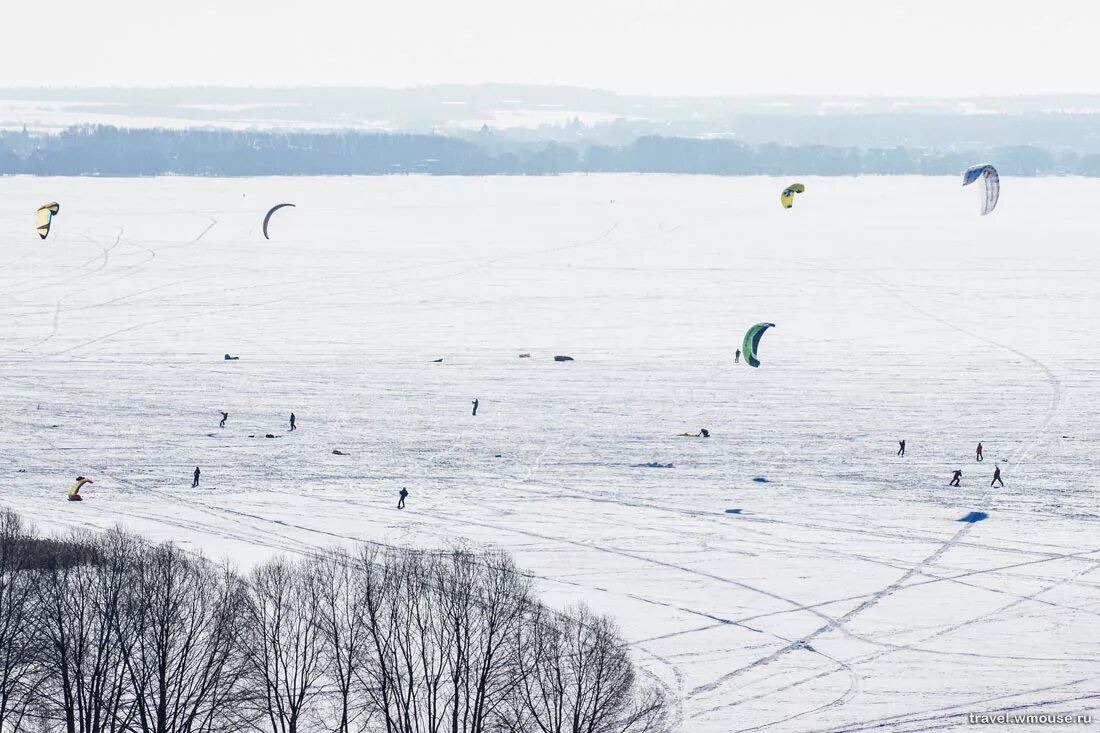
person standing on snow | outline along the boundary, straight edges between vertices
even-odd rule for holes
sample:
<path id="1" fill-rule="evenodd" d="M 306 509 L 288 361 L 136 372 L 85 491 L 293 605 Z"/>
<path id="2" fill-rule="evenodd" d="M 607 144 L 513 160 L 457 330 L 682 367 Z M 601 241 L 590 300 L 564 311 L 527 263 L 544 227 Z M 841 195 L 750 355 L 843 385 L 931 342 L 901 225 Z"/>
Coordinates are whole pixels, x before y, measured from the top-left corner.
<path id="1" fill-rule="evenodd" d="M 296 426 L 295 422 L 296 420 L 295 415 L 291 411 L 289 421 L 290 426 L 289 430 L 292 431 L 296 430 Z"/>
<path id="2" fill-rule="evenodd" d="M 1003 481 L 1001 477 L 1001 473 L 999 465 L 995 465 L 995 469 L 993 477 L 990 486 L 993 487 L 995 483 L 999 483 L 1001 487 L 1005 487 Z"/>
<path id="3" fill-rule="evenodd" d="M 228 412 L 222 411 L 220 413 L 222 417 L 219 423 L 219 428 L 224 428 L 226 421 L 228 417 Z"/>
<path id="4" fill-rule="evenodd" d="M 200 468 L 196 466 L 193 474 L 193 478 L 192 489 L 199 486 L 200 477 L 201 473 Z"/>
<path id="5" fill-rule="evenodd" d="M 473 409 L 472 410 L 472 416 L 476 416 L 479 405 L 479 401 L 476 397 L 472 402 Z"/>
<path id="6" fill-rule="evenodd" d="M 948 486 L 960 486 L 960 482 L 962 475 L 962 471 L 958 469 L 954 471 L 952 479 Z"/>
<path id="7" fill-rule="evenodd" d="M 983 453 L 983 447 L 981 442 L 979 442 L 976 448 L 976 461 L 980 462 L 984 460 Z"/>
<path id="8" fill-rule="evenodd" d="M 906 441 L 903 439 L 899 441 L 899 449 L 896 456 L 904 456 L 906 447 Z"/>
<path id="9" fill-rule="evenodd" d="M 397 505 L 397 509 L 403 509 L 405 505 L 405 500 L 409 493 L 405 487 L 402 487 L 399 493 L 399 501 Z"/>
<path id="10" fill-rule="evenodd" d="M 735 352 L 735 363 L 739 363 L 741 352 L 738 348 Z"/>

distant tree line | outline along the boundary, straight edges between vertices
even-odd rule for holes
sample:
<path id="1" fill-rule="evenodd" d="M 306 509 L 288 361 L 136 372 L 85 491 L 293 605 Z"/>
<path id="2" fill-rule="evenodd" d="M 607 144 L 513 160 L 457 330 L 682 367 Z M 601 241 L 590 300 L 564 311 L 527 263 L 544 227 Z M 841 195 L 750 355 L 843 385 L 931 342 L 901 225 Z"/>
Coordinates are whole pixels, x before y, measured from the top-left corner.
<path id="1" fill-rule="evenodd" d="M 150 176 L 381 175 L 407 173 L 442 175 L 545 175 L 588 172 L 644 172 L 728 175 L 952 175 L 975 163 L 993 162 L 1003 174 L 1019 176 L 1060 175 L 1100 176 L 1100 154 L 1083 155 L 1039 146 L 979 147 L 969 150 L 906 147 L 874 148 L 771 144 L 749 145 L 737 140 L 646 136 L 620 146 L 554 142 L 520 142 L 491 135 L 463 138 L 438 135 L 356 132 L 287 133 L 216 130 L 125 129 L 106 126 L 74 127 L 54 135 L 32 135 L 25 132 L 0 132 L 0 174 L 88 176 Z"/>
<path id="2" fill-rule="evenodd" d="M 582 608 L 556 613 L 534 598 L 530 582 L 503 553 L 459 551 L 433 553 L 366 548 L 354 553 L 334 549 L 303 560 L 274 559 L 243 575 L 168 544 L 154 545 L 119 530 L 102 533 L 75 532 L 61 538 L 40 538 L 13 513 L 0 510 L 0 733 L 27 731 L 78 733 L 209 733 L 250 730 L 278 733 L 656 733 L 667 730 L 666 703 L 659 689 L 639 683 L 623 641 L 610 620 Z"/>

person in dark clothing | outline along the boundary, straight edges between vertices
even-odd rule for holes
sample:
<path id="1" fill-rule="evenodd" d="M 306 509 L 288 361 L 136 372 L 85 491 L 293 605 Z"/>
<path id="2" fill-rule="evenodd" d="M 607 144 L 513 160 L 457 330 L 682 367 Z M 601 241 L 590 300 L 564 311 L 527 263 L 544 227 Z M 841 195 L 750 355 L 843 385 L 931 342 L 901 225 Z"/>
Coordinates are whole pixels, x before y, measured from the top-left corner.
<path id="1" fill-rule="evenodd" d="M 297 428 L 295 423 L 296 419 L 293 411 L 290 415 L 289 421 L 290 427 L 290 431 L 293 431 Z"/>
<path id="2" fill-rule="evenodd" d="M 222 417 L 219 423 L 219 428 L 224 428 L 226 421 L 228 417 L 228 413 L 224 411 L 221 412 Z"/>
<path id="3" fill-rule="evenodd" d="M 998 482 L 1002 488 L 1004 486 L 999 465 L 995 465 L 995 469 L 994 473 L 993 478 L 990 484 L 991 488 Z"/>
<path id="4" fill-rule="evenodd" d="M 472 402 L 473 409 L 472 410 L 472 416 L 476 416 L 479 405 L 479 401 L 476 397 Z"/>
<path id="5" fill-rule="evenodd" d="M 409 493 L 405 487 L 403 487 L 399 493 L 399 501 L 397 505 L 397 509 L 403 509 L 405 505 L 405 500 Z"/>
<path id="6" fill-rule="evenodd" d="M 739 349 L 735 351 L 735 363 L 739 363 L 740 358 L 741 354 L 741 352 Z"/>
<path id="7" fill-rule="evenodd" d="M 200 477 L 201 473 L 200 468 L 196 466 L 193 474 L 193 478 L 192 489 L 199 486 Z"/>
<path id="8" fill-rule="evenodd" d="M 702 428 L 701 427 L 698 437 L 709 438 L 710 436 L 709 430 Z"/>
<path id="9" fill-rule="evenodd" d="M 983 453 L 983 447 L 980 441 L 976 448 L 976 461 L 980 462 L 984 460 Z"/>
<path id="10" fill-rule="evenodd" d="M 899 449 L 896 456 L 905 456 L 906 442 L 904 439 L 899 441 Z"/>
<path id="11" fill-rule="evenodd" d="M 960 486 L 960 482 L 962 474 L 962 470 L 954 470 L 953 477 L 948 486 Z"/>

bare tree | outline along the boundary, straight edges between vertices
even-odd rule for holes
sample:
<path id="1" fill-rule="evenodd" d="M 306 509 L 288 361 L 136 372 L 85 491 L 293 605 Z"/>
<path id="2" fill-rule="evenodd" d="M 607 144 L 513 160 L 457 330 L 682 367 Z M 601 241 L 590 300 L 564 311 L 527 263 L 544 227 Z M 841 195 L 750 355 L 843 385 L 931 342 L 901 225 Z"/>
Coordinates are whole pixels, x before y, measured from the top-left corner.
<path id="1" fill-rule="evenodd" d="M 307 561 L 274 560 L 255 569 L 246 580 L 226 566 L 216 566 L 169 544 L 153 546 L 117 530 L 102 534 L 75 533 L 62 541 L 35 539 L 14 514 L 0 511 L 0 733 L 40 728 L 45 733 L 226 733 L 250 727 L 275 733 L 376 733 L 661 733 L 669 729 L 663 690 L 639 684 L 626 646 L 612 622 L 582 607 L 562 615 L 536 601 L 529 580 L 505 553 L 461 549 L 438 553 L 364 547 L 355 557 L 339 549 Z"/>
<path id="2" fill-rule="evenodd" d="M 355 558 L 343 550 L 334 549 L 309 564 L 308 570 L 317 581 L 319 596 L 318 620 L 324 642 L 323 651 L 324 677 L 330 690 L 331 710 L 326 728 L 336 733 L 349 733 L 365 730 L 371 718 L 371 710 L 357 683 L 356 667 L 365 663 L 370 632 L 366 614 L 368 610 L 367 590 Z"/>
<path id="3" fill-rule="evenodd" d="M 7 733 L 21 730 L 42 679 L 42 671 L 38 659 L 36 624 L 38 619 L 35 591 L 37 586 L 29 552 L 29 544 L 32 539 L 31 532 L 16 514 L 6 510 L 0 510 L 0 733 Z"/>
<path id="4" fill-rule="evenodd" d="M 443 611 L 438 643 L 447 656 L 450 705 L 449 730 L 453 733 L 485 733 L 507 702 L 517 679 L 518 665 L 515 638 L 528 613 L 531 602 L 529 582 L 517 569 L 511 559 L 502 552 L 474 553 L 457 549 L 435 564 L 435 577 L 430 591 Z"/>
<path id="5" fill-rule="evenodd" d="M 372 547 L 364 547 L 357 558 L 356 573 L 359 610 L 366 626 L 367 640 L 358 664 L 353 667 L 355 682 L 369 709 L 381 718 L 383 730 L 387 733 L 396 733 L 404 730 L 398 704 L 401 691 L 396 670 L 398 654 L 397 648 L 400 635 L 398 607 L 402 563 L 395 555 Z"/>
<path id="6" fill-rule="evenodd" d="M 133 620 L 133 644 L 122 646 L 122 658 L 127 668 L 138 729 L 145 733 L 204 733 L 233 728 L 232 708 L 240 704 L 237 693 L 243 668 L 238 642 L 245 597 L 243 584 L 235 574 L 189 555 L 171 544 L 145 548 L 136 559 L 124 594 L 125 616 Z"/>
<path id="7" fill-rule="evenodd" d="M 303 564 L 277 559 L 257 568 L 251 573 L 246 614 L 245 652 L 248 665 L 250 685 L 257 691 L 261 717 L 265 718 L 272 733 L 297 733 L 306 720 L 319 693 L 323 670 L 321 626 L 318 622 L 319 605 L 317 581 Z"/>
<path id="8" fill-rule="evenodd" d="M 667 704 L 660 689 L 638 689 L 632 664 L 624 644 L 610 619 L 592 614 L 587 608 L 581 607 L 568 614 L 556 614 L 542 608 L 523 626 L 517 643 L 520 647 L 521 683 L 507 729 L 513 731 L 540 731 L 544 733 L 656 733 L 667 729 Z"/>
<path id="9" fill-rule="evenodd" d="M 140 542 L 117 530 L 100 535 L 74 534 L 68 542 L 79 548 L 82 560 L 75 564 L 59 564 L 42 572 L 39 611 L 44 645 L 43 659 L 48 677 L 42 697 L 49 715 L 62 722 L 67 733 L 110 733 L 126 729 L 131 722 L 133 709 L 124 703 L 129 686 L 123 658 L 124 650 L 133 644 L 134 624 L 126 615 L 122 598 Z"/>

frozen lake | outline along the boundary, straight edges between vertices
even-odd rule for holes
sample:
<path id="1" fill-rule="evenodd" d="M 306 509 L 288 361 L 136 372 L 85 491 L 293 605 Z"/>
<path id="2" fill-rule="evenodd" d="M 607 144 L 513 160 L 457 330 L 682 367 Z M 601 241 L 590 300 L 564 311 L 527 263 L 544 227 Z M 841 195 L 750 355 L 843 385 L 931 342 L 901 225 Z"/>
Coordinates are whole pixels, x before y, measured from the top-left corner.
<path id="1" fill-rule="evenodd" d="M 979 218 L 979 191 L 952 178 L 810 179 L 789 212 L 777 203 L 787 179 L 579 175 L 558 178 L 0 179 L 0 501 L 47 528 L 122 525 L 244 563 L 266 554 L 363 541 L 439 545 L 461 540 L 507 548 L 555 603 L 585 602 L 618 618 L 641 666 L 671 687 L 685 732 L 911 730 L 965 727 L 966 712 L 1084 712 L 1100 708 L 1100 485 L 1093 475 L 1100 432 L 1100 257 L 1091 196 L 1100 180 L 1004 179 L 999 210 Z M 762 338 L 760 370 L 732 362 L 746 327 L 761 320 L 778 324 Z M 50 199 L 62 204 L 49 240 L 38 241 L 32 212 Z M 64 500 L 77 473 L 96 479 L 79 506 Z M 283 200 L 298 204 L 273 216 L 270 242 L 259 231 L 264 211 Z M 406 511 L 394 509 L 401 485 L 411 491 Z M 995 462 L 1007 486 L 988 488 Z M 961 488 L 946 487 L 955 468 L 965 471 Z M 202 488 L 189 488 L 194 466 L 202 467 Z M 710 440 L 679 436 L 709 428 Z"/>

